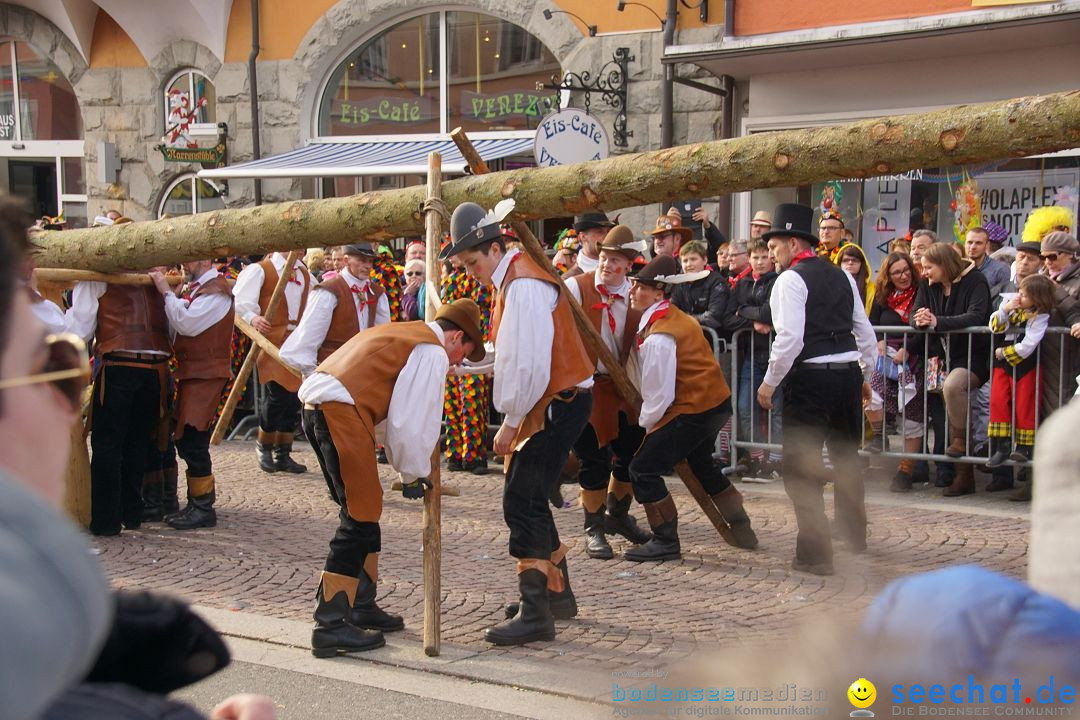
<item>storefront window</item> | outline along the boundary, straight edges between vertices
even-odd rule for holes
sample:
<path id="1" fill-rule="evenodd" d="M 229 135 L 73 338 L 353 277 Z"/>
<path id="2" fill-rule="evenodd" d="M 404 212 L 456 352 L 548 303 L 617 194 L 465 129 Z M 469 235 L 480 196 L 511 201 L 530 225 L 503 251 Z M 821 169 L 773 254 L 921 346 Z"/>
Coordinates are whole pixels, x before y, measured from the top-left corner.
<path id="1" fill-rule="evenodd" d="M 225 205 L 220 189 L 212 182 L 200 179 L 193 174 L 183 176 L 173 181 L 164 194 L 163 199 L 159 208 L 158 217 L 185 215 L 224 209 Z"/>
<path id="2" fill-rule="evenodd" d="M 15 46 L 19 81 L 18 88 L 21 140 L 76 140 L 82 137 L 81 115 L 73 89 L 64 76 L 46 59 L 40 56 L 27 44 L 16 41 Z"/>
<path id="3" fill-rule="evenodd" d="M 16 139 L 15 132 L 15 115 L 14 74 L 12 68 L 12 42 L 2 41 L 0 45 L 0 140 L 10 141 Z"/>
<path id="4" fill-rule="evenodd" d="M 476 131 L 533 129 L 556 104 L 557 94 L 553 91 L 536 89 L 537 83 L 550 83 L 553 74 L 562 74 L 557 59 L 538 40 L 520 27 L 493 17 L 464 12 L 448 12 L 447 17 L 448 30 L 449 108 L 450 125 Z"/>
<path id="5" fill-rule="evenodd" d="M 443 133 L 458 125 L 468 130 L 525 130 L 533 128 L 554 104 L 555 93 L 535 90 L 538 82 L 547 82 L 562 71 L 554 56 L 534 37 L 520 27 L 489 16 L 465 12 L 439 12 L 416 17 L 392 27 L 354 50 L 331 74 L 319 109 L 318 132 L 320 136 L 336 136 Z M 442 94 L 443 68 L 447 68 L 447 97 Z"/>
<path id="6" fill-rule="evenodd" d="M 401 23 L 364 44 L 335 70 L 325 93 L 320 118 L 320 135 L 347 135 L 413 133 L 436 133 L 440 131 L 441 71 L 438 35 L 440 14 L 432 14 L 415 18 Z"/>

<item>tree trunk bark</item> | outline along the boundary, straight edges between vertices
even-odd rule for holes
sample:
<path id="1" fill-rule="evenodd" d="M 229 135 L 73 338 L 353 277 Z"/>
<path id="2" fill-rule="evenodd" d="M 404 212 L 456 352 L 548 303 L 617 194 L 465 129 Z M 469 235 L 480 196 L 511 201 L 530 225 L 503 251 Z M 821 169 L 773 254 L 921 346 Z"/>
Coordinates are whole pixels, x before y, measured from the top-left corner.
<path id="1" fill-rule="evenodd" d="M 926 113 L 866 120 L 842 125 L 769 133 L 615 157 L 576 165 L 525 169 L 452 180 L 443 185 L 443 198 L 449 209 L 469 199 L 489 208 L 504 197 L 516 198 L 515 220 L 568 216 L 593 208 L 608 211 L 690 197 L 709 197 L 760 188 L 806 184 L 821 180 L 877 176 L 921 168 L 959 165 L 1055 151 L 1080 146 L 1080 90 L 976 105 L 964 105 Z M 210 257 L 252 254 L 325 245 L 329 239 L 379 239 L 423 234 L 424 186 L 320 200 L 304 200 L 99 228 L 44 233 L 37 256 L 37 265 L 113 272 Z"/>

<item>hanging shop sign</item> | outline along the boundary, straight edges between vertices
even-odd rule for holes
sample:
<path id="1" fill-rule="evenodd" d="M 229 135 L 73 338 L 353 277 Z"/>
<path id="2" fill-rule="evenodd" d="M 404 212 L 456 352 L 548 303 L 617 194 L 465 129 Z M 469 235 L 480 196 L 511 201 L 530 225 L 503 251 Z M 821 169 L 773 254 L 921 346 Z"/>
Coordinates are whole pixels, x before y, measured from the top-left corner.
<path id="1" fill-rule="evenodd" d="M 568 108 L 550 114 L 542 120 L 535 134 L 534 147 L 534 156 L 539 167 L 571 164 L 608 158 L 610 150 L 610 142 L 606 131 L 598 119 L 580 110 Z"/>
<path id="2" fill-rule="evenodd" d="M 166 162 L 185 163 L 195 163 L 200 164 L 205 168 L 219 168 L 225 166 L 227 153 L 226 141 L 223 137 L 215 146 L 206 148 L 174 147 L 162 144 L 156 147 L 162 154 Z"/>
<path id="3" fill-rule="evenodd" d="M 7 113 L 5 114 L 0 114 L 0 140 L 10 140 L 14 139 L 15 117 L 13 113 Z"/>
<path id="4" fill-rule="evenodd" d="M 462 91 L 462 114 L 473 119 L 488 122 L 500 121 L 515 117 L 536 118 L 543 117 L 558 105 L 558 94 L 541 94 L 536 92 L 518 91 L 510 91 L 498 93 L 477 93 L 469 91 Z"/>

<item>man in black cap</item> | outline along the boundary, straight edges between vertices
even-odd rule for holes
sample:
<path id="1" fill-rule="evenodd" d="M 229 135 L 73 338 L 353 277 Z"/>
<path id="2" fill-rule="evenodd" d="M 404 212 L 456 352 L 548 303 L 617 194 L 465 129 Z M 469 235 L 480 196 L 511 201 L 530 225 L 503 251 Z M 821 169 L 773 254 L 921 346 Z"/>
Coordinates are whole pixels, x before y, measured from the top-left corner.
<path id="1" fill-rule="evenodd" d="M 582 246 L 577 256 L 574 267 L 567 272 L 564 277 L 572 277 L 597 270 L 599 263 L 599 246 L 611 228 L 615 227 L 616 223 L 609 220 L 605 214 L 597 212 L 588 212 L 576 217 L 573 228 L 577 233 Z"/>
<path id="2" fill-rule="evenodd" d="M 390 310 L 385 290 L 369 278 L 377 253 L 370 243 L 357 243 L 344 246 L 346 263 L 339 274 L 315 287 L 311 295 L 309 304 L 296 329 L 281 346 L 281 358 L 301 370 L 305 377 L 321 362 L 361 330 L 390 322 Z"/>
<path id="3" fill-rule="evenodd" d="M 520 601 L 514 618 L 486 630 L 484 639 L 498 645 L 518 645 L 539 640 L 552 640 L 555 635 L 553 608 L 564 618 L 576 616 L 576 603 L 569 584 L 565 545 L 561 543 L 548 501 L 572 444 L 580 435 L 591 413 L 594 368 L 574 323 L 568 298 L 560 292 L 558 280 L 519 249 L 508 249 L 501 223 L 514 207 L 513 200 L 503 200 L 489 213 L 475 203 L 461 203 L 450 218 L 453 244 L 446 247 L 440 257 L 459 256 L 466 271 L 484 284 L 493 284 L 496 292 L 489 333 L 495 348 L 493 403 L 505 417 L 493 441 L 494 453 L 508 457 L 502 509 L 509 531 L 509 552 L 517 561 Z"/>
<path id="4" fill-rule="evenodd" d="M 793 569 L 820 575 L 833 574 L 833 554 L 829 523 L 824 511 L 823 488 L 827 478 L 834 481 L 837 532 L 856 553 L 866 548 L 866 523 L 864 493 L 857 454 L 862 424 L 861 400 L 870 400 L 868 380 L 876 363 L 876 338 L 852 278 L 827 258 L 818 257 L 814 251 L 820 241 L 811 233 L 813 209 L 797 204 L 781 204 L 774 215 L 773 229 L 764 236 L 780 270 L 769 301 L 776 333 L 766 374 L 756 394 L 760 406 L 771 410 L 774 390 L 783 382 L 783 473 L 785 489 L 793 503 L 799 530 Z M 822 446 L 826 446 L 835 471 L 827 474 L 822 459 Z"/>
<path id="5" fill-rule="evenodd" d="M 629 466 L 634 495 L 643 504 L 653 535 L 652 540 L 626 550 L 625 559 L 640 562 L 680 559 L 676 506 L 661 476 L 684 459 L 731 528 L 735 546 L 752 550 L 758 543 L 740 495 L 711 458 L 719 430 L 731 416 L 730 389 L 698 322 L 667 300 L 673 286 L 705 277 L 709 271 L 682 274 L 672 256 L 662 255 L 653 259 L 634 277 L 630 294 L 631 308 L 641 314 L 637 327 L 637 339 L 628 364 L 628 373 L 639 388 L 643 400 L 637 422 L 645 431 L 645 437 Z"/>

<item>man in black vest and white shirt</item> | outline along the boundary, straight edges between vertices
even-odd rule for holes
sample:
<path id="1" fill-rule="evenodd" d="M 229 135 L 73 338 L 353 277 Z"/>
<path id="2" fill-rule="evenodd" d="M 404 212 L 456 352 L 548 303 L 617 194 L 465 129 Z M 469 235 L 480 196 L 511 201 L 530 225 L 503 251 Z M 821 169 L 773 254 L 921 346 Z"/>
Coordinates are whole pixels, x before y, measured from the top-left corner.
<path id="1" fill-rule="evenodd" d="M 782 414 L 784 437 L 783 473 L 785 489 L 793 503 L 799 530 L 793 569 L 820 575 L 833 574 L 831 533 L 824 506 L 823 489 L 827 478 L 834 481 L 836 536 L 845 540 L 854 553 L 866 549 L 866 520 L 863 485 L 857 452 L 861 434 L 863 404 L 871 397 L 868 381 L 876 362 L 876 339 L 852 277 L 829 260 L 817 257 L 815 249 L 820 240 L 812 234 L 813 209 L 797 204 L 781 204 L 776 211 L 772 230 L 764 235 L 780 272 L 769 299 L 776 333 L 766 374 L 757 394 L 759 405 L 771 410 L 773 392 L 783 381 L 784 403 Z M 827 473 L 821 455 L 824 446 L 835 469 Z"/>

